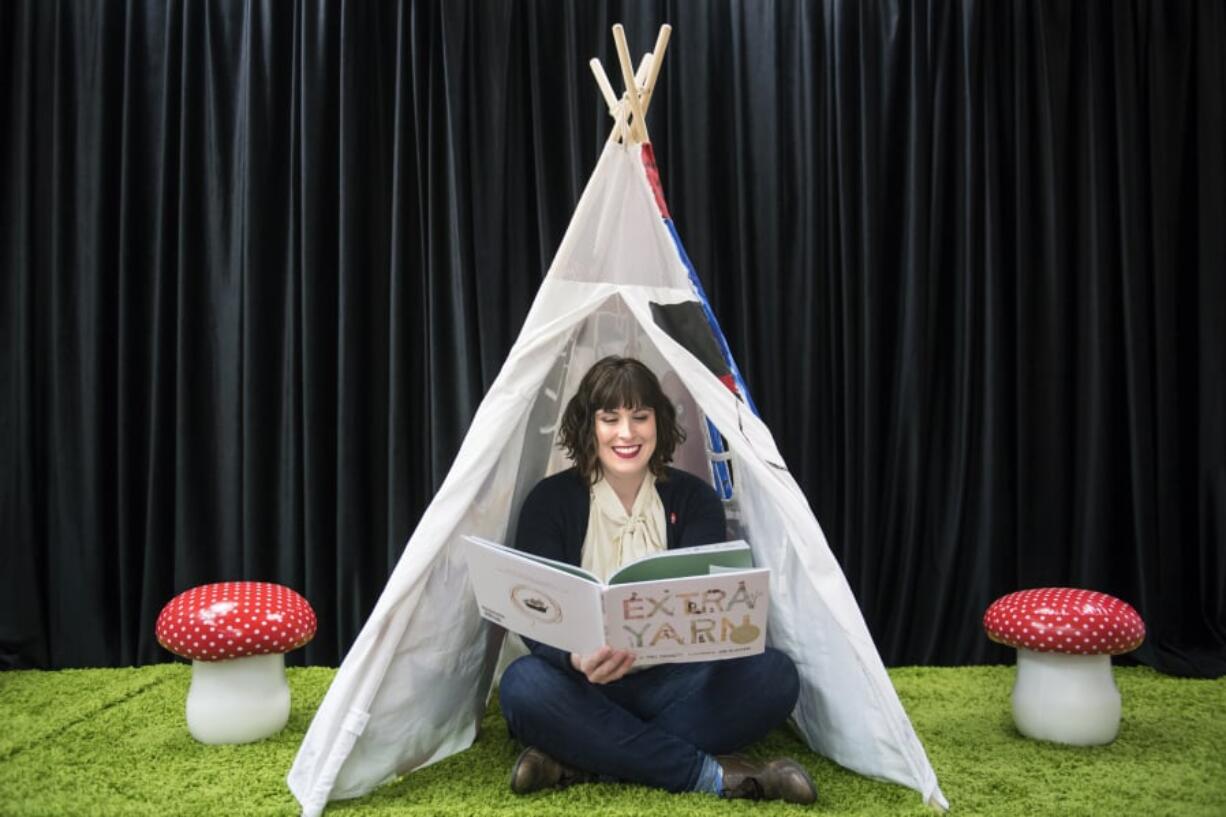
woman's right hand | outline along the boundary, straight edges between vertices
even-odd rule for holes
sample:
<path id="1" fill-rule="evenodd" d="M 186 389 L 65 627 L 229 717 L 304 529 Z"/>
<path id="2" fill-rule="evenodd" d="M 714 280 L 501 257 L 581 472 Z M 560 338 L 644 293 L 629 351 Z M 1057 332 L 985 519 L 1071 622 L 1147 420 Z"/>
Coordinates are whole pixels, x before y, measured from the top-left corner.
<path id="1" fill-rule="evenodd" d="M 618 680 L 627 674 L 634 662 L 634 653 L 628 650 L 616 650 L 606 645 L 586 656 L 581 656 L 575 653 L 570 653 L 570 661 L 573 668 L 584 675 L 591 684 L 606 684 Z"/>

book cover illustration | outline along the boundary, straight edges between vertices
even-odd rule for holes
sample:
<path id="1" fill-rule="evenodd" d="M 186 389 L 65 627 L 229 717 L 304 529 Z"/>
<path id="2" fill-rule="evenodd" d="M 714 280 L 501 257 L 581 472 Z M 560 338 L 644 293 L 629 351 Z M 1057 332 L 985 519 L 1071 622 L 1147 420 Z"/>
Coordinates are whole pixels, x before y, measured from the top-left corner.
<path id="1" fill-rule="evenodd" d="M 764 648 L 769 602 L 769 572 L 763 568 L 675 579 L 610 586 L 604 593 L 607 642 L 613 647 L 635 650 L 637 666 L 655 663 L 724 659 L 756 654 Z"/>
<path id="2" fill-rule="evenodd" d="M 537 588 L 522 584 L 518 584 L 512 587 L 510 594 L 510 601 L 530 618 L 534 618 L 543 623 L 548 624 L 557 623 L 563 620 L 562 606 L 546 593 Z"/>

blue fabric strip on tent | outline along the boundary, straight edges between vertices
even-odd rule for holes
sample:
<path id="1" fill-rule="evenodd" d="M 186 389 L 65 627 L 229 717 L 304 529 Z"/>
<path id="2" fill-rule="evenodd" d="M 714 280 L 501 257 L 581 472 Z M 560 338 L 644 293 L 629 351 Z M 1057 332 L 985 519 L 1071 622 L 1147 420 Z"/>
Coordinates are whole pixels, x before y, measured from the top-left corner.
<path id="1" fill-rule="evenodd" d="M 687 254 L 671 218 L 663 218 L 664 222 L 668 229 L 682 261 L 686 268 L 693 288 L 724 359 L 728 366 L 740 395 L 756 416 L 760 416 L 733 357 L 725 337 L 711 308 L 695 269 Z M 712 468 L 717 490 L 724 499 L 731 499 L 733 490 L 730 470 L 727 462 L 713 461 Z M 723 454 L 725 450 L 719 430 L 711 421 L 707 420 L 712 451 L 717 454 Z"/>
<path id="2" fill-rule="evenodd" d="M 693 265 L 688 256 L 671 219 L 666 218 L 664 221 L 686 268 L 692 285 L 699 300 L 723 357 L 733 375 L 739 392 L 755 415 L 761 417 L 755 405 L 716 318 L 711 308 L 707 297 Z"/>

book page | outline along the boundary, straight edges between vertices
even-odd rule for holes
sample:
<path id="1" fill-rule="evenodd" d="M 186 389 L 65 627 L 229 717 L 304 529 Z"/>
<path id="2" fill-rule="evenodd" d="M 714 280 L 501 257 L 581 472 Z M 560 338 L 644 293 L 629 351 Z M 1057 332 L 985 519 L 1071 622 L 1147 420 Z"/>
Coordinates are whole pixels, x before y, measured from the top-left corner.
<path id="1" fill-rule="evenodd" d="M 752 553 L 748 544 L 741 539 L 728 542 L 660 551 L 641 558 L 622 566 L 609 577 L 608 585 L 709 574 L 714 566 L 736 569 L 744 569 L 753 567 Z"/>
<path id="2" fill-rule="evenodd" d="M 588 654 L 603 645 L 604 630 L 600 598 L 601 586 L 587 578 L 554 567 L 526 554 L 474 537 L 464 537 L 470 579 L 482 617 L 520 635 L 564 650 Z"/>
<path id="3" fill-rule="evenodd" d="M 714 574 L 610 586 L 605 592 L 606 641 L 613 648 L 630 649 L 636 653 L 636 667 L 659 663 L 705 661 L 754 655 L 763 651 L 769 607 L 769 571 L 766 567 Z"/>

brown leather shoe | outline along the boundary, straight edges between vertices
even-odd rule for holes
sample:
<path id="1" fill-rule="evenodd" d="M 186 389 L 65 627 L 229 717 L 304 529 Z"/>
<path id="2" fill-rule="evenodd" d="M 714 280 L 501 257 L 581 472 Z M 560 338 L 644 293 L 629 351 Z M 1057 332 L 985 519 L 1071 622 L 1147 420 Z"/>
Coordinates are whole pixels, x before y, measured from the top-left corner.
<path id="1" fill-rule="evenodd" d="M 562 788 L 576 783 L 587 782 L 595 778 L 592 774 L 566 766 L 535 747 L 530 746 L 523 750 L 513 765 L 510 777 L 510 789 L 517 794 L 526 794 L 548 788 Z"/>
<path id="2" fill-rule="evenodd" d="M 724 797 L 763 800 L 782 800 L 786 802 L 801 804 L 812 804 L 817 798 L 816 787 L 806 770 L 797 762 L 789 758 L 779 758 L 763 763 L 757 762 L 740 755 L 728 755 L 715 758 L 723 769 Z"/>

